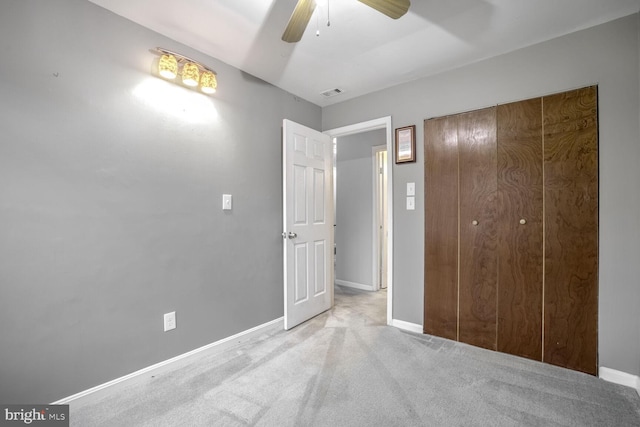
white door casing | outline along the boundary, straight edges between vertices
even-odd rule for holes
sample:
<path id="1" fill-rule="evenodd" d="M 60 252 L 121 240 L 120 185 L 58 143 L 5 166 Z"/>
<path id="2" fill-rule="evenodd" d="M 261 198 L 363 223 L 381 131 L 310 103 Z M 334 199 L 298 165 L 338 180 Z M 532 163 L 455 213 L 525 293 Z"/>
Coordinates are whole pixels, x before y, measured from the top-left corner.
<path id="1" fill-rule="evenodd" d="M 386 263 L 387 289 L 387 325 L 395 325 L 403 321 L 393 320 L 393 295 L 394 291 L 393 280 L 393 207 L 393 167 L 392 169 L 393 151 L 392 124 L 390 115 L 376 119 L 345 126 L 328 130 L 324 132 L 332 138 L 336 138 L 377 129 L 386 129 L 387 151 L 387 222 L 389 225 L 387 228 L 387 259 Z M 422 329 L 415 329 L 420 332 Z"/>
<path id="2" fill-rule="evenodd" d="M 373 170 L 373 240 L 373 262 L 374 270 L 373 277 L 376 290 L 382 288 L 387 288 L 387 230 L 388 228 L 387 217 L 387 149 L 386 144 L 381 146 L 375 146 L 372 148 Z"/>
<path id="3" fill-rule="evenodd" d="M 283 120 L 283 219 L 284 273 L 284 328 L 289 329 L 331 308 L 333 303 L 333 221 L 332 150 L 330 137 L 312 129 L 288 120 Z"/>

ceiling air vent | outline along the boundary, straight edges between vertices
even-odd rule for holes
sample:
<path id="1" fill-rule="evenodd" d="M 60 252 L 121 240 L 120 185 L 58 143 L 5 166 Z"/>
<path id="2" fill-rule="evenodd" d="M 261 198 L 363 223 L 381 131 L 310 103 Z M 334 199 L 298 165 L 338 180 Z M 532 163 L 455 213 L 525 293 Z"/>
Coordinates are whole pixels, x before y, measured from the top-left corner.
<path id="1" fill-rule="evenodd" d="M 330 97 L 338 95 L 342 93 L 343 92 L 341 89 L 335 88 L 336 89 L 332 89 L 321 92 L 321 95 L 325 97 Z"/>

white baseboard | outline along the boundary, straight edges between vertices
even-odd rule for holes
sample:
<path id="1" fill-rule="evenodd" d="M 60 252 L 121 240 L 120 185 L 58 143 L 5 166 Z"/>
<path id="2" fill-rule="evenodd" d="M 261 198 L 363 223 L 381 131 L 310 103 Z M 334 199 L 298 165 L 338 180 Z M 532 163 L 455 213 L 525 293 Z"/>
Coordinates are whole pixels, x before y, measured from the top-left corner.
<path id="1" fill-rule="evenodd" d="M 395 327 L 399 329 L 405 330 L 411 332 L 422 334 L 423 332 L 423 326 L 418 324 L 408 322 L 396 319 L 392 319 L 390 325 Z"/>
<path id="2" fill-rule="evenodd" d="M 337 279 L 335 281 L 336 284 L 341 286 L 353 288 L 361 290 L 371 291 L 375 291 L 373 285 L 367 285 L 355 282 L 351 282 Z"/>
<path id="3" fill-rule="evenodd" d="M 599 377 L 604 380 L 621 385 L 634 388 L 640 395 L 640 379 L 638 376 L 630 374 L 620 371 L 609 368 L 603 367 L 599 367 Z"/>
<path id="4" fill-rule="evenodd" d="M 363 291 L 373 291 L 373 285 L 365 285 L 364 283 L 350 282 L 346 280 L 335 279 L 336 285 L 343 286 L 349 288 L 359 289 Z"/>
<path id="5" fill-rule="evenodd" d="M 97 386 L 75 394 L 51 403 L 51 405 L 63 404 L 67 404 L 72 401 L 115 385 L 147 373 L 175 363 L 197 354 L 207 351 L 221 351 L 238 344 L 248 342 L 256 338 L 262 334 L 274 330 L 282 330 L 284 327 L 284 318 L 282 317 L 263 324 L 209 344 L 172 358 L 155 364 Z"/>

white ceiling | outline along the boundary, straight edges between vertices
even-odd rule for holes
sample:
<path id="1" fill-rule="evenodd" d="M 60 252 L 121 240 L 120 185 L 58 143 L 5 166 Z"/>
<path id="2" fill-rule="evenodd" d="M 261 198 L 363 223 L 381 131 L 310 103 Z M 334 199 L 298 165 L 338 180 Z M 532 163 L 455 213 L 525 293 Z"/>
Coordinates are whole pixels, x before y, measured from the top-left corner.
<path id="1" fill-rule="evenodd" d="M 295 45 L 281 41 L 281 35 L 298 0 L 89 0 L 94 3 L 177 41 L 218 59 L 318 105 L 325 106 L 401 83 L 454 68 L 638 12 L 640 8 L 640 0 L 413 0 L 408 13 L 398 20 L 393 20 L 355 0 L 317 0 L 318 6 L 301 41 Z M 344 93 L 327 99 L 319 93 L 339 87 Z M 219 75 L 220 86 L 224 85 L 224 75 Z M 331 24 L 327 27 L 327 15 Z"/>

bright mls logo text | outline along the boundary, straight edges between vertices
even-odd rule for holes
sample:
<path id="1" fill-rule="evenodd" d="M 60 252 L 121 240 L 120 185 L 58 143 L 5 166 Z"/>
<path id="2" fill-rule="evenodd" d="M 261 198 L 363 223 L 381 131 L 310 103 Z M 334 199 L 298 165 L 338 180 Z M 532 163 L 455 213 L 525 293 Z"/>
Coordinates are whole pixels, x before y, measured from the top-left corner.
<path id="1" fill-rule="evenodd" d="M 4 410 L 4 421 L 7 423 L 0 423 L 3 425 L 21 425 L 19 424 L 29 425 L 33 423 L 44 426 L 57 425 L 68 425 L 68 405 L 37 405 L 24 407 L 19 405 L 2 405 Z"/>

